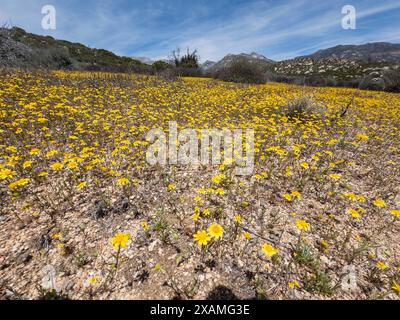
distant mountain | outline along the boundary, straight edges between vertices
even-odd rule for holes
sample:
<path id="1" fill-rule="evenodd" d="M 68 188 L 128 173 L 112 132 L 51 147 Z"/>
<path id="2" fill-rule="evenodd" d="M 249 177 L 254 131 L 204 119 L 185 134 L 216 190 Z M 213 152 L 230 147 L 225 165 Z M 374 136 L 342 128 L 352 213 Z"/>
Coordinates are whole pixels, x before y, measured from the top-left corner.
<path id="1" fill-rule="evenodd" d="M 382 43 L 371 43 L 363 45 L 341 45 L 318 51 L 310 55 L 282 61 L 275 63 L 272 71 L 279 75 L 294 77 L 309 77 L 314 78 L 316 77 L 335 81 L 340 80 L 349 81 L 358 80 L 372 76 L 376 79 L 382 78 L 386 74 L 397 73 L 400 69 L 400 44 Z"/>
<path id="2" fill-rule="evenodd" d="M 207 70 L 213 67 L 216 63 L 216 62 L 208 60 L 206 61 L 202 64 L 201 65 L 201 66 L 203 70 Z"/>
<path id="3" fill-rule="evenodd" d="M 0 66 L 13 67 L 38 67 L 54 69 L 100 70 L 109 71 L 133 71 L 140 72 L 141 69 L 145 69 L 147 66 L 137 60 L 127 57 L 118 56 L 111 52 L 103 49 L 93 49 L 79 43 L 73 43 L 62 40 L 57 40 L 49 36 L 42 36 L 29 33 L 20 28 L 15 27 L 10 29 L 4 28 L 0 28 Z"/>
<path id="4" fill-rule="evenodd" d="M 131 57 L 134 59 L 139 61 L 143 63 L 144 64 L 151 65 L 156 61 L 154 61 L 151 59 L 147 57 Z"/>
<path id="5" fill-rule="evenodd" d="M 305 57 L 306 58 L 311 58 L 315 60 L 328 59 L 338 59 L 355 61 L 372 62 L 400 62 L 400 44 L 396 44 L 381 42 L 375 43 L 370 43 L 362 45 L 341 45 L 326 49 L 320 50 L 315 53 Z"/>
<path id="6" fill-rule="evenodd" d="M 214 72 L 224 68 L 228 67 L 234 63 L 235 62 L 244 60 L 252 64 L 256 64 L 261 67 L 265 69 L 270 67 L 274 62 L 273 60 L 269 59 L 262 55 L 261 55 L 254 52 L 250 54 L 242 53 L 237 55 L 231 54 L 229 54 L 223 58 L 223 59 L 209 67 L 207 71 Z"/>

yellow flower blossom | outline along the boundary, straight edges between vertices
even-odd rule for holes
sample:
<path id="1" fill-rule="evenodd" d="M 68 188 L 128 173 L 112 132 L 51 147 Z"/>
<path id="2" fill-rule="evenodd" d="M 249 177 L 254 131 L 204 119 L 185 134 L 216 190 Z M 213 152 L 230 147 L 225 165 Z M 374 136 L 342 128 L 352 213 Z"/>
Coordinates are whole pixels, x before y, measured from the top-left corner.
<path id="1" fill-rule="evenodd" d="M 378 269 L 383 270 L 389 269 L 388 268 L 388 267 L 384 262 L 380 261 L 376 264 L 376 265 Z"/>
<path id="2" fill-rule="evenodd" d="M 199 231 L 193 236 L 194 240 L 198 243 L 199 246 L 206 246 L 211 239 L 211 238 L 206 231 L 202 230 L 200 231 Z"/>
<path id="3" fill-rule="evenodd" d="M 117 180 L 118 184 L 118 185 L 123 186 L 124 186 L 130 183 L 129 179 L 125 178 L 121 178 Z"/>
<path id="4" fill-rule="evenodd" d="M 310 231 L 310 225 L 307 221 L 303 220 L 297 220 L 296 223 L 297 228 L 302 231 Z"/>
<path id="5" fill-rule="evenodd" d="M 262 250 L 267 257 L 272 257 L 280 252 L 279 251 L 279 250 L 273 247 L 271 244 L 265 243 L 262 248 Z"/>
<path id="6" fill-rule="evenodd" d="M 77 189 L 80 190 L 86 187 L 87 186 L 87 182 L 82 182 L 77 185 Z"/>
<path id="7" fill-rule="evenodd" d="M 28 178 L 25 178 L 21 179 L 10 184 L 9 183 L 9 188 L 13 190 L 17 189 L 19 187 L 26 186 L 30 181 L 30 179 Z"/>
<path id="8" fill-rule="evenodd" d="M 89 279 L 89 283 L 90 285 L 94 285 L 98 282 L 98 278 L 95 276 L 94 276 Z"/>
<path id="9" fill-rule="evenodd" d="M 330 174 L 329 177 L 334 180 L 336 181 L 341 179 L 340 178 L 343 176 L 340 174 L 332 173 L 334 174 Z"/>
<path id="10" fill-rule="evenodd" d="M 357 209 L 349 208 L 347 211 L 347 213 L 351 215 L 352 217 L 356 219 L 360 217 L 360 215 L 359 211 L 355 210 Z"/>
<path id="11" fill-rule="evenodd" d="M 170 192 L 176 189 L 176 185 L 172 183 L 168 185 L 167 188 L 168 192 Z"/>
<path id="12" fill-rule="evenodd" d="M 117 233 L 111 240 L 111 242 L 112 246 L 116 249 L 122 248 L 126 248 L 127 243 L 130 239 L 130 234 L 126 233 Z"/>
<path id="13" fill-rule="evenodd" d="M 147 221 L 143 221 L 142 223 L 141 221 L 141 225 L 143 229 L 143 230 L 147 232 L 149 230 L 149 226 Z"/>
<path id="14" fill-rule="evenodd" d="M 379 198 L 377 200 L 376 198 L 373 202 L 374 205 L 378 207 L 382 208 L 386 207 L 386 202 L 383 200 Z"/>
<path id="15" fill-rule="evenodd" d="M 400 218 L 400 210 L 391 210 L 390 214 L 391 212 L 391 216 L 392 215 L 398 218 Z"/>
<path id="16" fill-rule="evenodd" d="M 220 225 L 216 223 L 214 223 L 208 228 L 208 232 L 212 238 L 218 239 L 222 238 L 224 231 L 223 227 Z"/>
<path id="17" fill-rule="evenodd" d="M 63 164 L 61 163 L 55 163 L 51 165 L 51 167 L 54 171 L 58 171 L 62 169 L 63 168 Z"/>
<path id="18" fill-rule="evenodd" d="M 299 282 L 296 280 L 292 281 L 294 282 L 289 282 L 288 285 L 290 289 L 295 289 L 293 288 L 299 287 Z"/>
<path id="19" fill-rule="evenodd" d="M 31 167 L 31 166 L 33 162 L 31 161 L 25 161 L 23 164 L 23 168 L 25 169 Z"/>
<path id="20" fill-rule="evenodd" d="M 5 179 L 13 177 L 15 175 L 15 171 L 13 171 L 9 169 L 0 169 L 0 179 L 5 180 Z"/>
<path id="21" fill-rule="evenodd" d="M 395 281 L 394 280 L 392 287 L 391 287 L 393 290 L 394 291 L 399 295 L 400 295 L 400 283 L 398 283 Z"/>

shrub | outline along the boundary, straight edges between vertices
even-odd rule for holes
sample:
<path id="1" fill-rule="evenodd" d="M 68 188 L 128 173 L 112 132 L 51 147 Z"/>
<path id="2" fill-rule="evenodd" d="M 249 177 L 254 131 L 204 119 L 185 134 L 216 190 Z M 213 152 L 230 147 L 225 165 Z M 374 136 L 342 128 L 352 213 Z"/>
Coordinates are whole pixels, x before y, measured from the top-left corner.
<path id="1" fill-rule="evenodd" d="M 244 59 L 239 59 L 234 61 L 231 65 L 217 71 L 214 76 L 216 78 L 225 81 L 238 83 L 257 84 L 261 84 L 266 82 L 267 78 L 266 74 L 262 69 L 262 68 L 255 64 L 253 64 Z"/>
<path id="2" fill-rule="evenodd" d="M 159 78 L 163 80 L 172 81 L 174 81 L 178 78 L 176 69 L 172 68 L 168 68 L 160 71 L 158 71 L 154 74 Z"/>
<path id="3" fill-rule="evenodd" d="M 305 85 L 318 87 L 335 86 L 337 85 L 337 83 L 336 79 L 330 76 L 312 75 L 307 77 L 306 77 L 304 82 Z"/>
<path id="4" fill-rule="evenodd" d="M 324 113 L 324 111 L 320 105 L 313 99 L 311 97 L 303 96 L 304 97 L 299 97 L 292 100 L 285 106 L 281 108 L 281 114 L 291 119 L 297 119 L 303 121 L 309 120 L 315 118 L 321 117 Z"/>
<path id="5" fill-rule="evenodd" d="M 340 87 L 357 88 L 358 88 L 360 83 L 362 79 L 361 78 L 345 79 L 340 78 L 338 79 L 337 80 L 337 86 Z"/>
<path id="6" fill-rule="evenodd" d="M 177 75 L 182 76 L 201 76 L 202 74 L 199 64 L 200 57 L 199 57 L 196 49 L 192 52 L 188 49 L 185 55 L 181 56 L 180 49 L 178 49 L 172 53 L 172 60 L 174 64 L 176 69 Z"/>
<path id="7" fill-rule="evenodd" d="M 176 68 L 176 71 L 179 76 L 194 77 L 199 77 L 203 76 L 203 73 L 201 69 L 199 67 L 198 69 L 192 68 L 188 68 L 178 67 L 180 68 Z"/>
<path id="8" fill-rule="evenodd" d="M 385 89 L 386 91 L 395 92 L 400 92 L 400 70 L 388 70 L 390 71 L 386 71 L 383 76 L 383 79 L 385 83 Z"/>
<path id="9" fill-rule="evenodd" d="M 178 49 L 172 52 L 172 55 L 174 63 L 176 67 L 176 68 L 191 69 L 198 69 L 199 67 L 199 61 L 200 59 L 198 55 L 197 50 L 192 51 L 191 53 L 188 47 L 187 52 L 185 55 L 181 56 L 179 47 Z"/>
<path id="10" fill-rule="evenodd" d="M 163 71 L 168 69 L 172 69 L 173 67 L 172 65 L 164 61 L 160 60 L 153 63 L 152 67 L 155 73 Z"/>
<path id="11" fill-rule="evenodd" d="M 368 90 L 376 90 L 380 91 L 385 89 L 385 82 L 383 78 L 381 77 L 379 73 L 375 72 L 373 72 L 362 79 L 359 85 L 359 89 Z"/>
<path id="12" fill-rule="evenodd" d="M 305 286 L 306 290 L 312 293 L 316 293 L 321 294 L 327 296 L 332 296 L 334 292 L 334 289 L 332 285 L 332 281 L 330 275 L 325 272 L 321 271 L 317 271 L 311 278 L 306 277 L 306 284 Z"/>

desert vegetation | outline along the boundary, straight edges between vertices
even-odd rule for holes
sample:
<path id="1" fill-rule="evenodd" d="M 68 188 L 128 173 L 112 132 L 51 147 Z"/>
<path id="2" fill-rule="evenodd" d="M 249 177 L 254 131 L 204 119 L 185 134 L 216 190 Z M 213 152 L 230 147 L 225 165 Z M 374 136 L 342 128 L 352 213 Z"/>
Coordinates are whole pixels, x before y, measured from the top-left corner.
<path id="1" fill-rule="evenodd" d="M 194 77 L 170 79 L 148 75 L 60 71 L 19 71 L 6 69 L 0 73 L 0 291 L 1 299 L 167 299 L 246 298 L 269 299 L 400 299 L 400 244 L 398 235 L 400 226 L 400 98 L 398 94 L 341 88 L 317 88 L 277 83 L 248 85 Z M 255 169 L 251 176 L 233 175 L 234 158 L 215 166 L 151 166 L 145 161 L 149 143 L 144 137 L 153 127 L 168 130 L 168 121 L 176 121 L 180 128 L 255 129 Z"/>

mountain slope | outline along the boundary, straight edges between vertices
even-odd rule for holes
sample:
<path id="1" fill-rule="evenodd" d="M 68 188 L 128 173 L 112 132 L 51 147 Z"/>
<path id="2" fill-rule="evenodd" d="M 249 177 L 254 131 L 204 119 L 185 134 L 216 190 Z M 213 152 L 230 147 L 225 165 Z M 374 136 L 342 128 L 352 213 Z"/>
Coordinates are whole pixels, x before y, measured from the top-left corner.
<path id="1" fill-rule="evenodd" d="M 151 65 L 156 61 L 154 61 L 151 59 L 147 57 L 138 57 L 135 56 L 131 57 L 131 58 L 141 62 L 141 63 L 149 65 Z"/>
<path id="2" fill-rule="evenodd" d="M 398 64 L 394 62 L 369 62 L 361 60 L 356 60 L 333 58 L 328 58 L 314 59 L 310 57 L 305 57 L 299 58 L 277 62 L 274 66 L 274 71 L 279 74 L 292 75 L 319 75 L 330 76 L 340 78 L 354 78 L 363 76 L 372 72 L 378 72 L 382 70 L 396 69 L 398 68 Z"/>
<path id="3" fill-rule="evenodd" d="M 33 67 L 56 68 L 94 70 L 117 71 L 138 71 L 146 66 L 137 60 L 127 57 L 120 57 L 109 51 L 101 49 L 93 49 L 79 43 L 73 43 L 62 40 L 57 40 L 49 36 L 41 36 L 25 32 L 23 29 L 14 27 L 10 29 L 0 28 L 0 66 L 17 67 Z"/>
<path id="4" fill-rule="evenodd" d="M 230 66 L 236 62 L 245 61 L 263 68 L 264 69 L 268 69 L 274 62 L 275 61 L 269 59 L 262 55 L 252 52 L 254 53 L 248 54 L 242 53 L 237 55 L 231 54 L 229 54 L 223 58 L 223 59 L 209 67 L 208 70 L 210 72 L 215 72 L 222 69 Z"/>
<path id="5" fill-rule="evenodd" d="M 375 43 L 370 43 L 362 45 L 341 45 L 326 49 L 317 51 L 313 54 L 305 57 L 307 58 L 311 58 L 315 60 L 327 59 L 329 58 L 350 60 L 354 61 L 375 62 L 400 62 L 400 44 L 396 44 L 381 42 Z"/>
<path id="6" fill-rule="evenodd" d="M 214 66 L 215 66 L 216 62 L 208 60 L 206 61 L 201 65 L 202 69 L 207 71 L 208 70 Z"/>

